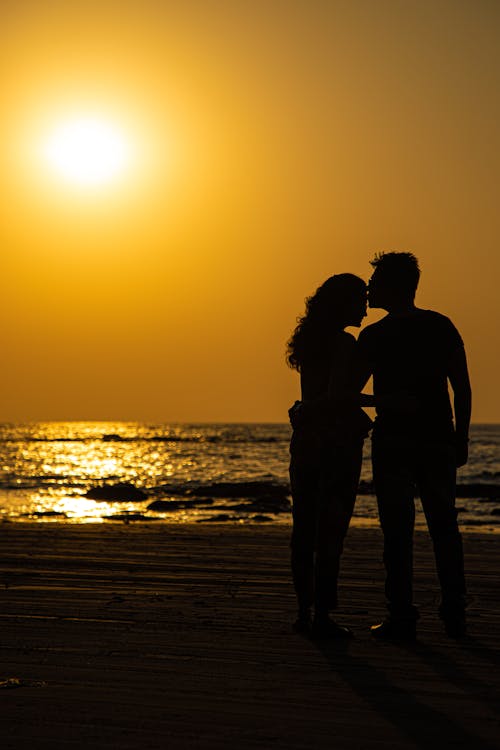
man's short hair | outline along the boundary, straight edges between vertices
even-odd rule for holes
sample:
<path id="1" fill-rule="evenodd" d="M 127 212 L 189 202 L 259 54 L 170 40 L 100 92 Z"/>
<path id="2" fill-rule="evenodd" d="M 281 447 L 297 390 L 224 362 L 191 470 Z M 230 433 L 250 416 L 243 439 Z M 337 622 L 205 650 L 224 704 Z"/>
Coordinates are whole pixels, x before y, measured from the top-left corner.
<path id="1" fill-rule="evenodd" d="M 393 287 L 410 292 L 415 293 L 419 282 L 420 274 L 420 270 L 417 258 L 413 253 L 407 252 L 383 252 L 375 255 L 374 259 L 370 263 L 377 272 L 377 276 Z"/>

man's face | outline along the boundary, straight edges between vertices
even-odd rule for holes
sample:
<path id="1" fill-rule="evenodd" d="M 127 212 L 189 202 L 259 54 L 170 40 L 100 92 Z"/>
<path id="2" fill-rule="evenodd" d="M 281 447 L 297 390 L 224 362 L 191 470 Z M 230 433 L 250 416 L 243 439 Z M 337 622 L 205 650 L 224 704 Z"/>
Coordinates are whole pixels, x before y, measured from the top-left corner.
<path id="1" fill-rule="evenodd" d="M 370 308 L 376 308 L 385 307 L 385 298 L 386 296 L 384 286 L 379 273 L 376 268 L 368 283 L 368 301 Z"/>

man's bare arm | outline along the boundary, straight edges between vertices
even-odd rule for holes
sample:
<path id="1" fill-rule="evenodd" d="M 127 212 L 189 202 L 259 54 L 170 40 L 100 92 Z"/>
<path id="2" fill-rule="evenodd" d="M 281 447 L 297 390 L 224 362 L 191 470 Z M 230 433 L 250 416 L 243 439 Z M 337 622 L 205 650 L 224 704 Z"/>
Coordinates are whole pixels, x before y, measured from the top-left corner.
<path id="1" fill-rule="evenodd" d="M 468 438 L 471 415 L 472 399 L 472 395 L 465 351 L 461 346 L 453 354 L 450 359 L 448 370 L 448 376 L 453 392 L 455 423 L 457 458 L 457 466 L 461 466 L 467 463 L 468 455 Z"/>

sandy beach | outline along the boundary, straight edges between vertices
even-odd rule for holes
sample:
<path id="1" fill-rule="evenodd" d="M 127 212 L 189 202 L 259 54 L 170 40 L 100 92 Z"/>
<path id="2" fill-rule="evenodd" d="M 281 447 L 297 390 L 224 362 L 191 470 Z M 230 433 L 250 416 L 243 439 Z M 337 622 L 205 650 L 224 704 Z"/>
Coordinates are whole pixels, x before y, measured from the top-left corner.
<path id="1" fill-rule="evenodd" d="M 430 542 L 425 533 L 416 533 L 416 600 L 421 609 L 418 644 L 408 647 L 373 642 L 367 628 L 384 616 L 381 534 L 377 529 L 351 528 L 347 539 L 341 579 L 342 606 L 337 619 L 353 627 L 357 637 L 347 645 L 313 642 L 290 632 L 295 606 L 288 566 L 288 528 L 272 526 L 121 524 L 6 524 L 1 525 L 0 612 L 0 706 L 2 748 L 288 748 L 399 748 L 432 747 L 499 748 L 500 637 L 500 537 L 490 534 L 466 533 L 464 539 L 468 576 L 470 637 L 459 643 L 446 638 L 436 614 L 438 595 Z"/>

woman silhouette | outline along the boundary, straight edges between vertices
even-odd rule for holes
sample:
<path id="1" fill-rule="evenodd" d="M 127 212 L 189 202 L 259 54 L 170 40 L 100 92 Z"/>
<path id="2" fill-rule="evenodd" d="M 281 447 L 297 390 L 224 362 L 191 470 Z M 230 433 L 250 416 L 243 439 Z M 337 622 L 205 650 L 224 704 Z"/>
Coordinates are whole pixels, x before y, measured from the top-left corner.
<path id="1" fill-rule="evenodd" d="M 293 504 L 293 529 L 291 543 L 292 574 L 298 603 L 298 614 L 294 630 L 322 638 L 344 638 L 352 636 L 351 630 L 330 619 L 329 612 L 337 607 L 337 584 L 340 558 L 354 506 L 361 468 L 363 441 L 372 425 L 360 404 L 372 405 L 373 397 L 361 395 L 354 385 L 356 338 L 343 330 L 347 326 L 359 326 L 366 315 L 366 285 L 362 279 L 352 274 L 339 274 L 328 278 L 306 302 L 306 310 L 288 343 L 287 363 L 300 373 L 301 397 L 289 411 L 293 432 L 290 447 L 290 475 Z M 314 606 L 314 620 L 310 615 Z"/>

